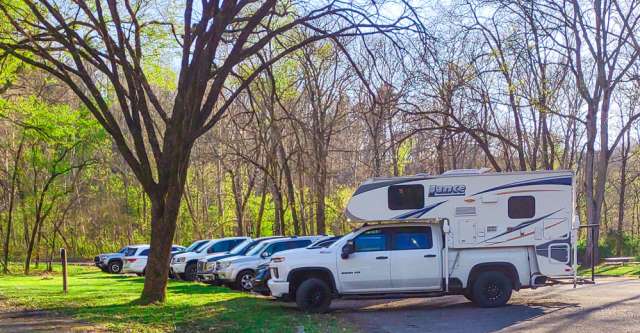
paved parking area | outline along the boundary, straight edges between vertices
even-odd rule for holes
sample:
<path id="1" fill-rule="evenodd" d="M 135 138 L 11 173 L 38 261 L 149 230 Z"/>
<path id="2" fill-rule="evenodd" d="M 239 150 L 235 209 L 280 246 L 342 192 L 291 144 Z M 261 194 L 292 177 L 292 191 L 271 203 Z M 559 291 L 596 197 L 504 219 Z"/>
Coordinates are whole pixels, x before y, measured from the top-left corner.
<path id="1" fill-rule="evenodd" d="M 573 285 L 560 285 L 532 290 L 524 290 L 514 293 L 509 306 L 491 309 L 476 308 L 462 296 L 452 296 L 425 299 L 421 298 L 394 300 L 345 300 L 335 301 L 332 305 L 333 312 L 347 322 L 354 324 L 364 332 L 378 333 L 395 332 L 417 333 L 432 332 L 453 332 L 474 333 L 497 332 L 578 332 L 583 333 L 592 332 L 603 333 L 640 332 L 640 278 L 600 278 L 595 285 L 583 285 L 573 289 Z"/>

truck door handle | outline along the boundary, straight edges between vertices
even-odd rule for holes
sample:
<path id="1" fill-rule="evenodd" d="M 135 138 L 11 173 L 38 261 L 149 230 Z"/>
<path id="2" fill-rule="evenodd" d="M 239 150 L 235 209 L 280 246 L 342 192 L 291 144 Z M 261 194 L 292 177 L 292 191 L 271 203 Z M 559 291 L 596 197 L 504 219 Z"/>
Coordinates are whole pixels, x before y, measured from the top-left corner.
<path id="1" fill-rule="evenodd" d="M 423 256 L 426 258 L 434 258 L 437 256 L 434 254 L 427 254 Z"/>
<path id="2" fill-rule="evenodd" d="M 376 257 L 377 260 L 381 260 L 388 259 L 388 257 L 386 256 L 380 256 Z"/>

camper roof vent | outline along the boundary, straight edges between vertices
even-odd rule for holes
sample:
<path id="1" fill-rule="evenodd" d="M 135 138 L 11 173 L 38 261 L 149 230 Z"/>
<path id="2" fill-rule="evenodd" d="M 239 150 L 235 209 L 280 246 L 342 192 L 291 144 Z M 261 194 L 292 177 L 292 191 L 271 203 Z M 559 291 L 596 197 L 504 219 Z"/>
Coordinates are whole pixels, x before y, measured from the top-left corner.
<path id="1" fill-rule="evenodd" d="M 492 169 L 486 168 L 481 168 L 479 169 L 457 169 L 445 171 L 442 175 L 477 175 L 485 173 L 491 170 Z"/>

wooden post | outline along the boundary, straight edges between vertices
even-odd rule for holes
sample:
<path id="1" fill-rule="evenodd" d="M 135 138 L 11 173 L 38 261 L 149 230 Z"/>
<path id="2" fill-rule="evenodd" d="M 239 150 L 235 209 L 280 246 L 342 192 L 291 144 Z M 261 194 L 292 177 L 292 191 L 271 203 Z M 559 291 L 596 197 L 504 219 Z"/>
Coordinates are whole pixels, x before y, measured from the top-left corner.
<path id="1" fill-rule="evenodd" d="M 62 266 L 63 284 L 63 290 L 66 295 L 67 291 L 67 257 L 66 250 L 63 248 L 60 249 L 61 262 Z"/>

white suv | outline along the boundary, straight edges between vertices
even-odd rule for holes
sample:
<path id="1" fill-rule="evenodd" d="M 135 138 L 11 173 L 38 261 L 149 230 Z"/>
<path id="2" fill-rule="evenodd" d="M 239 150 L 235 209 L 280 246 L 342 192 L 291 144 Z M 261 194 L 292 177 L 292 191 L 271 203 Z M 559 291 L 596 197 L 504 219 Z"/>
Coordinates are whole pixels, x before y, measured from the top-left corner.
<path id="1" fill-rule="evenodd" d="M 139 276 L 143 276 L 146 270 L 147 261 L 150 250 L 150 245 L 134 245 L 126 248 L 124 252 L 122 273 L 134 273 Z M 173 254 L 184 250 L 183 246 L 176 245 L 172 245 L 171 252 Z"/>
<path id="2" fill-rule="evenodd" d="M 302 236 L 300 237 L 280 238 L 262 242 L 254 248 L 249 251 L 245 256 L 238 256 L 222 259 L 216 262 L 216 275 L 222 282 L 235 288 L 244 291 L 250 291 L 253 287 L 257 267 L 262 264 L 267 263 L 271 260 L 271 256 L 276 253 L 287 250 L 306 247 L 314 242 L 328 236 Z"/>
<path id="3" fill-rule="evenodd" d="M 196 279 L 197 271 L 197 264 L 198 260 L 215 253 L 221 253 L 228 252 L 241 243 L 249 239 L 248 237 L 228 237 L 230 238 L 225 238 L 210 240 L 203 245 L 200 245 L 196 251 L 180 253 L 174 256 L 171 261 L 171 273 L 178 276 L 183 280 L 189 281 L 193 281 Z"/>

